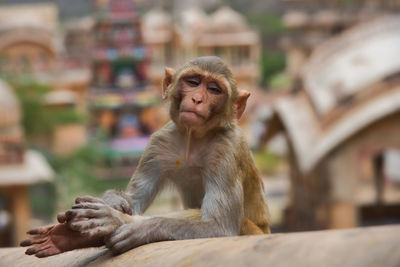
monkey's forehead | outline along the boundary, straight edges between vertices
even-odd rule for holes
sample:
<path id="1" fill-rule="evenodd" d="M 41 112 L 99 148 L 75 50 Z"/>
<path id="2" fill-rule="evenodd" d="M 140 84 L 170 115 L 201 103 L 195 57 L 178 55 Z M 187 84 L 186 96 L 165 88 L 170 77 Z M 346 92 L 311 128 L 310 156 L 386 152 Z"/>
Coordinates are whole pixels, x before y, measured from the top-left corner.
<path id="1" fill-rule="evenodd" d="M 229 95 L 231 95 L 233 90 L 235 90 L 236 86 L 236 81 L 231 77 L 226 77 L 226 75 L 221 73 L 212 72 L 193 66 L 195 67 L 186 68 L 179 71 L 177 77 L 176 75 L 176 80 L 179 80 L 184 77 L 199 75 L 203 78 L 210 79 L 217 81 L 221 86 L 225 87 Z"/>

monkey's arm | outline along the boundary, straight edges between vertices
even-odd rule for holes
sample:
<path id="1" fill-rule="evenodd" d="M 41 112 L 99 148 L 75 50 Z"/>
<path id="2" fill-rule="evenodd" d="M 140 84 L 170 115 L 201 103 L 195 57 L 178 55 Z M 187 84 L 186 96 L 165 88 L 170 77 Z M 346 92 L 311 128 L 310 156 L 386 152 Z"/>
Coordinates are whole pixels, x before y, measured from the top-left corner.
<path id="1" fill-rule="evenodd" d="M 101 199 L 95 198 L 88 196 L 75 199 L 76 203 L 71 210 L 65 212 L 66 220 L 72 230 L 78 231 L 82 234 L 90 236 L 107 236 L 123 224 L 128 224 L 141 219 L 137 215 L 143 213 L 148 207 L 154 199 L 162 184 L 160 176 L 161 171 L 152 149 L 147 148 L 142 157 L 135 172 L 132 177 L 128 185 L 126 192 L 122 192 L 115 190 L 110 190 L 105 193 Z M 149 147 L 152 147 L 152 141 L 150 141 Z M 133 214 L 135 216 L 128 216 Z"/>
<path id="2" fill-rule="evenodd" d="M 122 203 L 128 203 L 131 212 L 125 212 L 125 213 L 137 215 L 143 214 L 145 211 L 153 201 L 163 184 L 163 180 L 161 178 L 161 168 L 157 156 L 159 149 L 155 143 L 159 141 L 156 134 L 153 135 L 146 149 L 142 155 L 136 170 L 132 176 L 124 193 L 116 190 L 107 190 L 103 196 L 105 202 L 112 207 L 123 212 L 123 210 L 116 208 Z"/>
<path id="3" fill-rule="evenodd" d="M 78 248 L 96 246 L 100 246 L 104 244 L 104 235 L 108 234 L 118 228 L 122 223 L 131 223 L 135 217 L 129 216 L 127 214 L 131 215 L 133 210 L 137 214 L 142 213 L 152 201 L 159 187 L 158 182 L 157 167 L 151 159 L 151 155 L 147 152 L 147 157 L 143 157 L 145 160 L 137 170 L 132 178 L 131 184 L 128 188 L 128 195 L 123 192 L 115 190 L 107 190 L 101 199 L 89 196 L 80 197 L 76 198 L 74 208 L 69 212 L 60 213 L 57 217 L 59 224 L 51 226 L 32 229 L 29 233 L 30 237 L 21 242 L 21 246 L 31 246 L 26 253 L 30 255 L 34 254 L 38 257 L 45 257 L 50 256 Z M 146 174 L 155 174 L 147 179 Z M 93 209 L 78 209 L 89 206 Z M 140 201 L 139 197 L 143 197 L 142 202 Z M 143 192 L 147 192 L 147 197 Z"/>
<path id="4" fill-rule="evenodd" d="M 230 185 L 222 181 L 216 181 L 213 179 L 206 184 L 206 194 L 204 198 L 201 210 L 191 210 L 178 212 L 171 216 L 165 217 L 139 217 L 129 224 L 124 224 L 109 236 L 105 240 L 106 246 L 111 249 L 114 253 L 121 253 L 138 246 L 148 243 L 167 240 L 176 240 L 211 237 L 238 235 L 243 218 L 243 209 L 242 202 L 243 198 L 241 185 L 239 181 L 235 182 Z"/>

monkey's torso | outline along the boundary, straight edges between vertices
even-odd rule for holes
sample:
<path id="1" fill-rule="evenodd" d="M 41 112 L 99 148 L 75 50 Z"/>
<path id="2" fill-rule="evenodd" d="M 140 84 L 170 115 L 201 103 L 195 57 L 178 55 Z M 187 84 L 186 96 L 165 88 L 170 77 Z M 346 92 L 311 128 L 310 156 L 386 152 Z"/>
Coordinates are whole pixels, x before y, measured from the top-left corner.
<path id="1" fill-rule="evenodd" d="M 140 164 L 146 164 L 146 161 L 151 161 L 152 165 L 156 166 L 161 183 L 171 183 L 175 185 L 180 193 L 185 208 L 201 209 L 202 204 L 205 192 L 205 179 L 211 179 L 205 174 L 212 173 L 221 166 L 230 166 L 231 170 L 240 180 L 243 192 L 243 205 L 244 217 L 248 219 L 258 226 L 265 233 L 269 232 L 268 217 L 268 210 L 263 195 L 263 184 L 256 168 L 248 146 L 239 127 L 235 125 L 232 129 L 217 131 L 205 138 L 203 138 L 201 143 L 194 142 L 191 146 L 188 158 L 185 158 L 186 144 L 186 137 L 179 132 L 175 124 L 171 121 L 152 136 L 147 151 L 151 151 L 151 155 L 144 155 Z M 233 177 L 223 177 L 228 181 Z"/>

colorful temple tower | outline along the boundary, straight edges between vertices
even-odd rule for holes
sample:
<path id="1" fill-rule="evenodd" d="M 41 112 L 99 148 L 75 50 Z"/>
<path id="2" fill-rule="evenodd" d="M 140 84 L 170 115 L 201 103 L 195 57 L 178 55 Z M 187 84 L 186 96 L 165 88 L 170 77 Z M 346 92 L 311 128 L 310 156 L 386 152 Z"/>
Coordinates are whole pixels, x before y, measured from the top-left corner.
<path id="1" fill-rule="evenodd" d="M 148 128 L 142 114 L 147 108 L 159 100 L 159 95 L 148 86 L 146 73 L 148 61 L 147 51 L 142 42 L 141 22 L 134 0 L 98 0 L 95 2 L 94 45 L 92 53 L 93 86 L 90 93 L 91 128 L 94 134 L 100 134 L 106 137 L 105 155 L 112 158 L 111 162 L 127 162 L 126 165 L 129 170 L 121 176 L 130 176 L 132 172 L 132 159 L 140 155 L 146 145 L 151 132 Z"/>

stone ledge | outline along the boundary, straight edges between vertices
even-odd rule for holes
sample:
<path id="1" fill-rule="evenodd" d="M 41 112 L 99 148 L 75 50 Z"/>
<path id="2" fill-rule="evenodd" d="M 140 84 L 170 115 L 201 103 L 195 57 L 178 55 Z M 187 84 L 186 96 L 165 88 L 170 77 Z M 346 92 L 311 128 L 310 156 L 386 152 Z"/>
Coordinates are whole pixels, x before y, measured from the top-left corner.
<path id="1" fill-rule="evenodd" d="M 135 249 L 118 256 L 113 256 L 104 248 L 97 248 L 81 249 L 42 259 L 24 254 L 25 248 L 8 248 L 0 249 L 0 266 L 135 266 L 226 266 L 230 267 L 241 266 L 298 266 L 386 266 L 400 266 L 400 225 L 391 225 L 365 228 L 358 228 L 346 230 L 333 230 L 252 236 L 200 239 L 194 240 L 172 241 L 149 244 Z"/>

